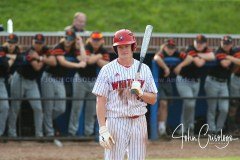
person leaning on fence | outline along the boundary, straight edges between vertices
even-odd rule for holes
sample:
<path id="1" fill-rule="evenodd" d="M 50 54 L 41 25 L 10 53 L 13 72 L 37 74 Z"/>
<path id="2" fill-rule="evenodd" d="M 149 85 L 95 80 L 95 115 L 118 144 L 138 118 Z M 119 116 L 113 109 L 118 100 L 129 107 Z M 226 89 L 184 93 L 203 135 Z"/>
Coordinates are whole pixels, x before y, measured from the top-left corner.
<path id="1" fill-rule="evenodd" d="M 43 68 L 44 62 L 43 64 L 43 59 L 39 59 L 39 56 L 45 55 L 49 53 L 49 49 L 48 48 L 44 46 L 44 37 L 42 34 L 38 34 L 34 37 L 32 46 L 25 52 L 23 54 L 24 58 L 25 56 L 26 61 L 21 64 L 17 69 L 12 78 L 11 85 L 11 97 L 14 98 L 24 98 L 22 97 L 31 98 L 41 98 L 37 82 L 37 79 L 40 77 L 42 68 Z M 43 121 L 42 105 L 40 100 L 29 100 L 29 102 L 32 108 L 34 113 L 34 117 L 35 135 L 37 137 L 42 137 L 43 135 L 42 125 Z M 8 129 L 9 136 L 13 137 L 17 137 L 16 126 L 17 118 L 21 105 L 22 100 L 18 99 L 20 100 L 14 100 L 11 102 L 11 106 L 10 108 L 8 124 L 9 130 Z"/>
<path id="2" fill-rule="evenodd" d="M 66 98 L 66 93 L 64 83 L 64 79 L 69 74 L 67 73 L 74 69 L 84 68 L 87 65 L 84 59 L 85 55 L 85 50 L 82 41 L 81 37 L 77 37 L 73 30 L 70 29 L 65 31 L 65 36 L 61 42 L 51 51 L 51 55 L 55 57 L 56 62 L 56 66 L 48 66 L 42 77 L 41 83 L 42 91 L 42 96 L 45 98 Z M 53 120 L 65 112 L 66 104 L 66 100 L 56 100 L 48 100 L 43 102 L 44 110 L 44 128 L 47 136 L 54 136 Z M 72 62 L 67 60 L 67 57 L 75 57 L 77 62 Z M 79 42 L 79 45 L 75 44 Z M 76 47 L 80 45 L 80 48 Z"/>
<path id="3" fill-rule="evenodd" d="M 84 32 L 85 30 L 85 29 L 87 18 L 85 14 L 81 12 L 76 12 L 74 15 L 74 16 L 73 20 L 72 25 L 65 27 L 65 30 L 72 29 L 76 32 Z"/>
<path id="4" fill-rule="evenodd" d="M 9 70 L 8 71 L 7 77 L 8 79 L 8 83 L 10 83 L 12 78 L 12 76 L 18 67 L 19 65 L 23 60 L 24 56 L 21 54 L 22 50 L 22 49 L 18 43 L 19 39 L 18 41 L 18 36 L 15 34 L 9 34 L 7 38 L 7 42 L 2 45 L 3 50 L 7 55 L 10 58 L 15 59 L 14 63 L 13 64 Z"/>
<path id="5" fill-rule="evenodd" d="M 235 49 L 233 47 L 232 37 L 228 36 L 224 36 L 222 40 L 221 39 L 221 44 L 220 46 L 215 53 L 217 60 L 217 66 L 213 67 L 208 74 L 207 78 L 206 79 L 204 88 L 205 88 L 206 95 L 212 97 L 228 97 L 229 95 L 228 80 L 230 78 L 234 64 L 240 65 L 239 54 L 239 52 Z M 208 105 L 207 116 L 207 122 L 209 126 L 209 132 L 212 133 L 216 133 L 221 132 L 221 131 L 224 127 L 225 122 L 228 114 L 229 108 L 229 100 L 227 99 L 208 99 L 207 101 Z M 216 116 L 217 104 L 219 112 L 218 116 L 216 120 Z M 233 95 L 236 96 L 238 95 Z"/>
<path id="6" fill-rule="evenodd" d="M 207 38 L 203 35 L 197 35 L 196 39 L 194 40 L 194 44 L 189 46 L 186 51 L 187 55 L 189 55 L 193 58 L 191 64 L 183 68 L 180 66 L 176 67 L 175 70 L 176 73 L 179 74 L 176 79 L 176 85 L 178 92 L 181 97 L 194 97 L 198 96 L 200 85 L 200 77 L 202 77 L 202 69 L 206 61 L 211 61 L 215 59 L 214 54 L 211 49 L 208 48 L 207 43 Z M 183 132 L 187 133 L 189 129 L 190 135 L 194 134 L 194 128 L 195 110 L 196 100 L 194 99 L 184 99 L 183 102 L 181 121 L 183 124 Z"/>
<path id="7" fill-rule="evenodd" d="M 8 73 L 9 69 L 13 64 L 15 60 L 16 57 L 14 56 L 8 56 L 7 48 L 3 46 L 0 46 L 0 98 L 8 98 L 8 94 L 5 83 L 6 76 Z M 0 100 L 0 137 L 3 136 L 6 127 L 6 123 L 8 115 L 9 108 L 9 104 L 8 100 Z M 13 45 L 17 44 L 17 40 L 13 41 L 9 39 L 8 40 L 9 45 Z M 12 48 L 11 46 L 10 48 Z"/>
<path id="8" fill-rule="evenodd" d="M 87 56 L 87 64 L 86 68 L 80 69 L 79 68 L 77 72 L 75 75 L 73 83 L 73 97 L 76 98 L 80 98 L 82 99 L 87 98 L 91 98 L 94 100 L 86 101 L 85 116 L 85 126 L 84 133 L 87 137 L 88 136 L 92 135 L 94 132 L 94 125 L 95 121 L 96 109 L 95 110 L 96 103 L 94 99 L 96 99 L 96 97 L 91 92 L 93 88 L 95 80 L 97 76 L 97 69 L 102 67 L 109 62 L 109 56 L 108 52 L 104 47 L 104 41 L 102 33 L 98 32 L 93 32 L 90 36 L 85 47 Z M 73 102 L 70 119 L 69 124 L 69 135 L 75 135 L 77 131 L 79 124 L 79 118 L 84 102 L 84 100 L 80 100 L 76 101 L 73 101 Z"/>
<path id="9" fill-rule="evenodd" d="M 240 134 L 240 124 L 238 123 L 237 122 L 237 112 L 239 112 L 240 108 L 240 63 L 239 65 L 240 59 L 240 48 L 235 48 L 236 53 L 235 53 L 234 57 L 232 56 L 227 56 L 226 59 L 228 59 L 235 63 L 233 70 L 233 72 L 230 79 L 230 96 L 234 97 L 238 97 L 238 99 L 232 99 L 230 104 L 228 121 L 228 125 L 229 131 L 233 133 L 234 134 Z"/>
<path id="10" fill-rule="evenodd" d="M 16 70 L 18 66 L 19 62 L 22 62 L 23 58 L 20 47 L 18 43 L 18 36 L 15 34 L 9 34 L 7 38 L 6 44 L 5 42 L 1 48 L 1 52 L 7 56 L 9 58 L 13 60 L 13 63 L 9 69 L 8 67 L 8 71 L 5 77 L 8 80 L 6 84 L 7 84 L 8 86 L 12 79 L 12 75 Z M 1 117 L 3 118 L 0 123 L 2 122 L 3 124 L 5 117 Z M 7 95 L 3 92 L 2 94 L 6 96 Z M 8 117 L 8 113 L 7 111 L 7 115 Z M 3 103 L 5 103 L 4 101 Z"/>
<path id="11" fill-rule="evenodd" d="M 167 137 L 166 128 L 166 122 L 168 114 L 168 106 L 169 100 L 165 100 L 164 98 L 171 96 L 173 96 L 173 89 L 172 85 L 173 81 L 175 82 L 176 75 L 173 71 L 176 65 L 172 65 L 164 63 L 164 59 L 169 58 L 174 58 L 182 60 L 186 58 L 186 59 L 191 60 L 191 57 L 186 55 L 184 52 L 179 52 L 176 46 L 174 39 L 168 39 L 162 46 L 161 44 L 160 50 L 155 54 L 154 59 L 157 63 L 161 69 L 160 71 L 159 88 L 159 94 L 160 98 L 158 114 L 158 129 L 160 137 L 161 138 L 169 138 Z"/>

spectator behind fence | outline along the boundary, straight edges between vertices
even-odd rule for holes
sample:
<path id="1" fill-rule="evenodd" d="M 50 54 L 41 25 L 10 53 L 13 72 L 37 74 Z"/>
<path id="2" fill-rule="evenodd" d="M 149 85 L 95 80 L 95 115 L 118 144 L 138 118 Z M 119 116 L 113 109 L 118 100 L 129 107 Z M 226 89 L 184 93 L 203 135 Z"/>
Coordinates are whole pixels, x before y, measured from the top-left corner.
<path id="1" fill-rule="evenodd" d="M 10 52 L 14 51 L 17 46 L 18 39 L 16 35 L 10 34 L 12 35 L 9 35 L 7 44 L 4 45 L 6 46 L 0 46 L 0 98 L 8 98 L 8 93 L 5 85 L 5 81 L 6 75 L 7 75 L 10 68 L 13 64 L 16 58 L 16 56 L 11 56 L 9 52 L 9 49 L 12 51 Z M 9 104 L 8 100 L 0 100 L 0 137 L 3 135 L 6 127 L 6 123 L 8 115 L 9 108 Z M 12 40 L 14 37 L 15 35 L 15 40 Z M 11 36 L 11 39 L 10 38 Z"/>
<path id="2" fill-rule="evenodd" d="M 85 30 L 85 29 L 87 18 L 85 14 L 81 12 L 76 12 L 74 15 L 74 16 L 73 20 L 72 25 L 65 27 L 65 30 L 72 29 L 76 32 L 84 32 Z"/>
<path id="3" fill-rule="evenodd" d="M 175 68 L 176 73 L 180 73 L 177 77 L 176 81 L 176 85 L 178 92 L 181 97 L 194 97 L 198 96 L 200 85 L 200 79 L 202 75 L 202 69 L 206 62 L 206 61 L 210 61 L 214 60 L 214 55 L 212 51 L 208 48 L 207 43 L 207 39 L 206 37 L 202 35 L 198 35 L 194 41 L 194 44 L 189 46 L 186 51 L 187 54 L 193 57 L 192 64 L 185 67 L 183 68 L 180 64 L 179 66 Z M 195 110 L 196 100 L 194 99 L 184 99 L 183 102 L 181 121 L 183 124 L 183 132 L 186 133 L 189 131 L 192 136 L 194 134 L 194 130 Z"/>
<path id="4" fill-rule="evenodd" d="M 79 69 L 77 73 L 75 74 L 73 86 L 73 97 L 76 98 L 90 98 L 95 99 L 95 96 L 91 92 L 93 88 L 97 74 L 97 69 L 102 67 L 109 62 L 109 55 L 106 49 L 103 47 L 104 41 L 102 33 L 98 32 L 93 32 L 88 40 L 88 41 L 85 47 L 86 48 L 87 58 L 87 67 L 82 69 Z M 96 108 L 96 104 L 95 100 L 90 100 L 92 101 L 86 101 L 85 116 L 85 128 L 84 133 L 87 137 L 88 136 L 92 135 L 94 132 L 94 127 L 96 111 L 95 108 Z M 75 135 L 77 131 L 79 124 L 79 117 L 84 103 L 83 99 L 78 101 L 73 101 L 70 119 L 69 124 L 69 129 L 68 131 L 70 135 Z"/>
<path id="5" fill-rule="evenodd" d="M 233 48 L 233 46 L 232 37 L 228 36 L 224 36 L 222 40 L 221 39 L 221 44 L 219 48 L 217 50 L 215 54 L 218 62 L 216 67 L 211 68 L 211 69 L 206 79 L 204 88 L 205 86 L 206 95 L 212 97 L 227 97 L 229 96 L 228 79 L 230 78 L 233 66 L 233 64 L 240 64 L 240 61 L 236 58 L 239 58 L 239 54 L 237 50 Z M 207 101 L 208 105 L 207 118 L 207 122 L 209 125 L 209 129 L 210 133 L 217 133 L 221 131 L 224 127 L 225 122 L 228 114 L 229 106 L 229 100 L 227 99 L 208 99 Z M 219 113 L 217 118 L 216 119 L 216 114 L 217 106 L 218 104 Z"/>
<path id="6" fill-rule="evenodd" d="M 239 120 L 237 123 L 237 121 L 239 118 L 237 114 L 240 110 L 240 65 L 239 63 L 240 61 L 240 48 L 237 48 L 234 57 L 230 56 L 225 57 L 233 62 L 237 63 L 238 65 L 234 65 L 233 73 L 232 73 L 230 81 L 230 96 L 235 97 L 239 97 L 238 99 L 235 99 L 231 100 L 229 111 L 229 115 L 228 122 L 229 131 L 235 134 L 240 134 L 240 125 Z"/>
<path id="7" fill-rule="evenodd" d="M 41 34 L 37 34 L 34 38 L 32 44 L 32 45 L 27 51 L 22 54 L 26 58 L 26 62 L 21 63 L 14 74 L 12 78 L 11 85 L 11 97 L 14 98 L 24 98 L 22 97 L 31 98 L 41 98 L 40 94 L 36 79 L 37 80 L 40 77 L 42 68 L 43 68 L 44 63 L 43 62 L 43 57 L 39 58 L 39 56 L 47 55 L 49 53 L 49 49 L 45 46 L 44 45 L 45 37 Z M 35 135 L 37 137 L 41 137 L 43 136 L 43 132 L 42 128 L 43 120 L 42 105 L 40 100 L 29 100 L 29 102 L 32 108 L 34 113 L 34 117 Z M 16 127 L 17 118 L 21 105 L 22 100 L 18 99 L 20 100 L 13 100 L 11 103 L 11 108 L 10 108 L 8 124 L 9 128 L 9 136 L 11 137 L 15 137 L 17 136 Z"/>
<path id="8" fill-rule="evenodd" d="M 56 65 L 49 65 L 44 73 L 42 77 L 41 83 L 42 91 L 42 96 L 45 98 L 66 98 L 66 93 L 64 83 L 64 78 L 68 76 L 68 72 L 74 69 L 84 68 L 86 66 L 86 62 L 83 59 L 85 52 L 84 46 L 82 42 L 81 37 L 77 37 L 81 40 L 77 40 L 75 32 L 70 29 L 65 31 L 65 36 L 61 42 L 52 50 L 51 55 L 55 57 Z M 66 100 L 49 100 L 43 102 L 44 110 L 44 128 L 47 136 L 54 136 L 54 132 L 53 121 L 55 119 L 63 113 L 65 112 L 66 104 Z M 72 62 L 67 60 L 67 57 L 75 57 L 77 62 Z M 81 43 L 78 45 L 75 43 Z M 76 46 L 80 46 L 80 50 L 78 47 Z"/>
<path id="9" fill-rule="evenodd" d="M 175 80 L 176 76 L 174 72 L 173 73 L 175 66 L 171 65 L 167 65 L 164 61 L 165 58 L 170 58 L 168 57 L 176 58 L 181 60 L 186 59 L 186 61 L 191 63 L 191 56 L 186 56 L 186 54 L 182 52 L 179 52 L 176 46 L 174 39 L 169 39 L 162 45 L 161 46 L 159 51 L 155 54 L 154 59 L 157 63 L 161 69 L 158 83 L 159 85 L 159 94 L 160 98 L 158 114 L 158 129 L 160 137 L 161 138 L 169 138 L 167 137 L 166 128 L 166 122 L 168 114 L 168 103 L 171 101 L 162 99 L 171 96 L 173 96 L 173 89 L 172 85 Z"/>

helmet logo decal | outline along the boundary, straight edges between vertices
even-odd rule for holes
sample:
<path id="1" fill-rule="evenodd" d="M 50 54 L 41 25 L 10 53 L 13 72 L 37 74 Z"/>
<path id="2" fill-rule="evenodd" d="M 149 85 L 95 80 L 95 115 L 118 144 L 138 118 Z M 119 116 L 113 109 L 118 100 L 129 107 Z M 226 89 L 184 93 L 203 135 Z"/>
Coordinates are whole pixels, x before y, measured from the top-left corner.
<path id="1" fill-rule="evenodd" d="M 121 41 L 124 39 L 123 36 L 120 36 L 119 39 Z"/>

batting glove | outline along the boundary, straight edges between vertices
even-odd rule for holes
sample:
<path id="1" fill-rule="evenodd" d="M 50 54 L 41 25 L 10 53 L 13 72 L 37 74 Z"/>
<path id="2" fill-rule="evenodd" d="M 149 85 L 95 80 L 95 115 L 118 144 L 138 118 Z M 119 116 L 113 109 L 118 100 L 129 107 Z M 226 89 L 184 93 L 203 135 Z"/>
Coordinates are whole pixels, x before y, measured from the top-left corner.
<path id="1" fill-rule="evenodd" d="M 131 89 L 131 93 L 134 94 L 135 94 L 140 97 L 143 95 L 143 92 L 141 88 L 141 83 L 140 82 L 135 80 L 135 81 L 132 82 Z"/>
<path id="2" fill-rule="evenodd" d="M 100 133 L 99 137 L 99 141 L 101 146 L 106 149 L 110 149 L 113 147 L 111 146 L 115 144 L 115 143 L 114 139 L 113 139 L 108 130 L 106 126 L 102 126 L 101 128 L 100 126 L 99 135 Z"/>

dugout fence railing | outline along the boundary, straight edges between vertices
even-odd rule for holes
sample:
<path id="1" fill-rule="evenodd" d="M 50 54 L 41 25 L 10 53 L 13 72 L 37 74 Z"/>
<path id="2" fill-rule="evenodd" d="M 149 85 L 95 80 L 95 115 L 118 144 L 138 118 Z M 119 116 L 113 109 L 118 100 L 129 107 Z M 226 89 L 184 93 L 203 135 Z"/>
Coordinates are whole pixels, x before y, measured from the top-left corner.
<path id="1" fill-rule="evenodd" d="M 18 135 L 20 136 L 14 138 L 5 136 L 1 137 L 0 136 L 0 141 L 51 141 L 57 139 L 63 141 L 85 141 L 98 140 L 98 134 L 95 134 L 97 135 L 91 137 L 77 136 L 71 136 L 73 137 L 65 136 L 45 137 L 38 137 L 30 136 L 32 137 Z M 150 115 L 149 120 L 150 132 L 149 137 L 152 141 L 158 139 L 158 135 L 156 135 L 158 131 L 157 126 L 157 121 L 156 116 L 157 118 L 157 111 L 158 105 L 157 103 L 154 105 L 149 107 L 149 111 Z M 87 98 L 77 98 L 67 97 L 65 98 L 0 98 L 0 101 L 5 100 L 11 101 L 16 100 L 26 101 L 31 100 L 36 100 L 47 101 L 52 100 L 57 101 L 64 100 L 69 101 L 80 100 L 95 101 L 95 99 Z M 173 96 L 171 97 L 161 98 L 161 100 L 165 99 L 166 100 L 175 100 L 194 99 L 198 100 L 217 99 L 230 99 L 228 100 L 240 99 L 240 97 L 231 96 L 225 97 L 211 97 L 205 96 L 189 97 L 185 97 Z M 21 131 L 21 127 L 23 127 L 24 126 L 19 126 Z M 97 127 L 96 129 L 97 131 L 98 126 L 94 126 Z M 236 136 L 240 136 L 240 135 L 233 135 Z M 160 100 L 158 97 L 158 101 Z M 20 117 L 21 119 L 21 114 Z"/>
<path id="2" fill-rule="evenodd" d="M 154 52 L 158 50 L 160 45 L 163 44 L 164 41 L 169 38 L 174 38 L 179 49 L 185 49 L 188 45 L 192 43 L 195 38 L 197 34 L 193 34 L 161 33 L 153 33 L 151 39 L 149 46 L 149 50 L 147 51 L 152 51 Z M 32 40 L 35 34 L 40 33 L 44 34 L 46 38 L 46 44 L 50 47 L 51 47 L 55 46 L 64 35 L 64 31 L 61 31 L 57 32 L 13 32 L 19 36 L 19 43 L 23 48 L 27 48 L 28 46 L 32 44 Z M 206 34 L 202 33 L 208 38 L 208 43 L 209 47 L 211 47 L 216 48 L 220 43 L 221 38 L 226 34 Z M 114 32 L 103 32 L 105 44 L 105 47 L 111 52 L 113 52 L 112 47 L 113 36 Z M 135 33 L 136 38 L 138 46 L 137 48 L 137 52 L 141 51 L 140 50 L 141 45 L 143 36 L 143 33 Z M 240 35 L 236 34 L 228 34 L 232 36 L 234 45 L 239 45 Z M 5 42 L 8 34 L 7 32 L 0 32 L 0 44 Z M 84 41 L 88 38 L 92 31 L 88 31 L 83 33 L 79 33 L 77 34 L 81 35 Z"/>

